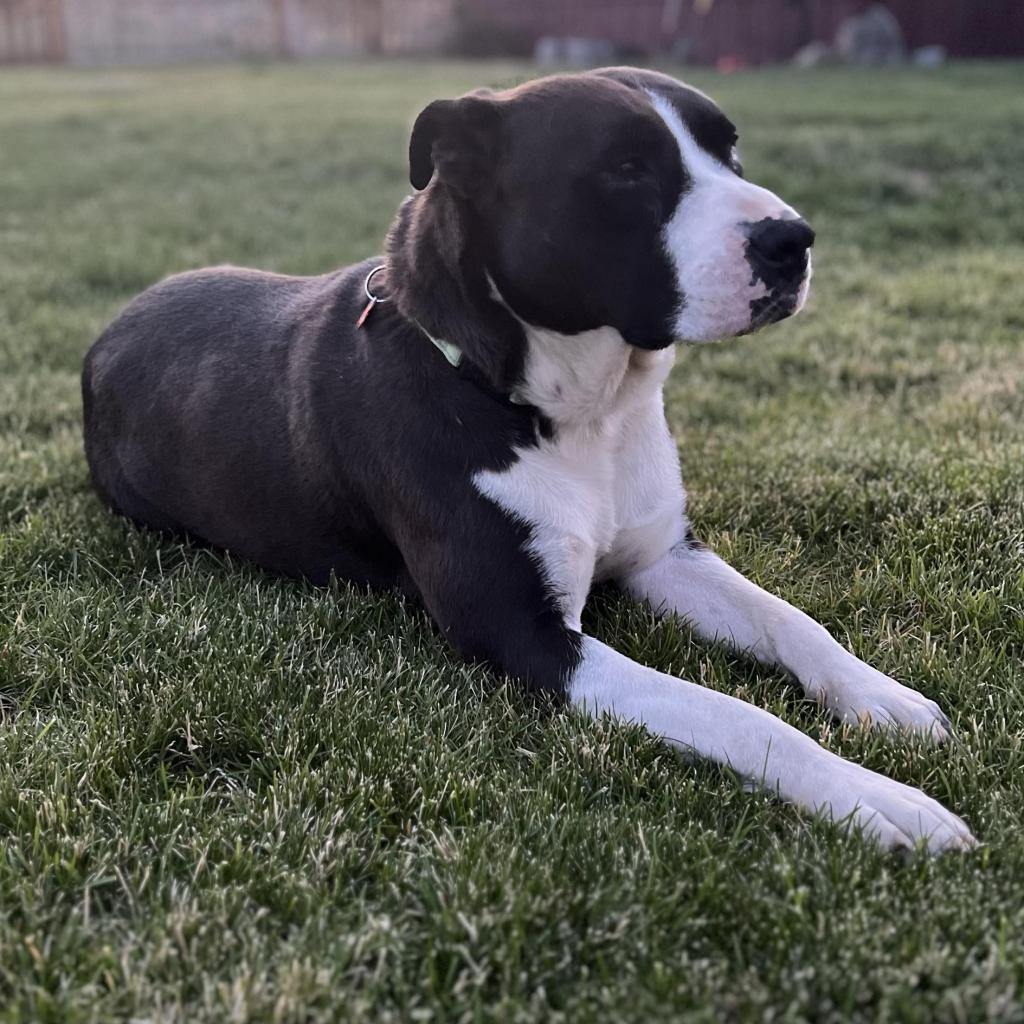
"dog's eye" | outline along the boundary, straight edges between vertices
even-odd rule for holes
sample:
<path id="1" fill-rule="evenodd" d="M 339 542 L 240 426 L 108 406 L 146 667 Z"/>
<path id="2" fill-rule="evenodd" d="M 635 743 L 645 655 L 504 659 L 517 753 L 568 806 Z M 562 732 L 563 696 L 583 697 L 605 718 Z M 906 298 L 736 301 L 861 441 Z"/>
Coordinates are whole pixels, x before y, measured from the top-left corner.
<path id="1" fill-rule="evenodd" d="M 646 162 L 639 158 L 634 157 L 618 162 L 613 171 L 614 177 L 623 182 L 629 183 L 649 179 L 652 173 Z"/>

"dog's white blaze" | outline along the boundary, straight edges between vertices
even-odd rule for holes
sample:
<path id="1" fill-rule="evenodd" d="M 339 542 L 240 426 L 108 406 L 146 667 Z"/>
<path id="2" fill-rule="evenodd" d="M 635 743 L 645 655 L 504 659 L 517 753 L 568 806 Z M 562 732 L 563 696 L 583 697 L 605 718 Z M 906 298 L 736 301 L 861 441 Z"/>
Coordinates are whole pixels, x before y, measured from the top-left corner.
<path id="1" fill-rule="evenodd" d="M 484 495 L 531 527 L 530 548 L 551 591 L 557 596 L 566 624 L 578 631 L 584 602 L 593 580 L 650 565 L 685 533 L 685 502 L 676 449 L 665 422 L 661 389 L 674 360 L 674 349 L 647 352 L 627 345 L 619 333 L 610 327 L 569 336 L 524 324 L 529 344 L 523 383 L 515 397 L 536 406 L 555 423 L 555 437 L 516 451 L 517 460 L 508 470 L 479 472 L 474 478 L 475 487 Z"/>
<path id="2" fill-rule="evenodd" d="M 673 262 L 684 304 L 676 319 L 675 332 L 678 339 L 693 342 L 709 341 L 739 333 L 751 327 L 750 303 L 768 294 L 763 282 L 752 283 L 752 270 L 745 257 L 747 242 L 744 225 L 767 218 L 795 218 L 797 213 L 771 192 L 741 178 L 710 155 L 696 141 L 671 103 L 657 92 L 649 91 L 651 102 L 676 139 L 690 183 L 664 230 L 665 246 Z"/>

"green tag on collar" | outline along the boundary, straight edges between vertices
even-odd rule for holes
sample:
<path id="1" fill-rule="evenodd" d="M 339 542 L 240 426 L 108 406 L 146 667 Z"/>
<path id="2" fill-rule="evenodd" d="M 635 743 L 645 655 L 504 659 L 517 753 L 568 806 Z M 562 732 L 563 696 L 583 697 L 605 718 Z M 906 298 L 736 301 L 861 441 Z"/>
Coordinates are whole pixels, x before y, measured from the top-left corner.
<path id="1" fill-rule="evenodd" d="M 419 321 L 414 321 L 430 342 L 443 354 L 446 359 L 452 366 L 457 368 L 461 363 L 463 356 L 462 350 L 452 343 L 435 337 L 428 332 Z"/>
<path id="2" fill-rule="evenodd" d="M 429 333 L 417 319 L 413 321 L 431 343 L 443 354 L 445 358 L 452 366 L 457 368 L 461 363 L 463 356 L 462 350 L 452 343 L 435 337 Z M 510 393 L 507 399 L 512 403 L 518 405 L 530 405 L 529 401 Z"/>

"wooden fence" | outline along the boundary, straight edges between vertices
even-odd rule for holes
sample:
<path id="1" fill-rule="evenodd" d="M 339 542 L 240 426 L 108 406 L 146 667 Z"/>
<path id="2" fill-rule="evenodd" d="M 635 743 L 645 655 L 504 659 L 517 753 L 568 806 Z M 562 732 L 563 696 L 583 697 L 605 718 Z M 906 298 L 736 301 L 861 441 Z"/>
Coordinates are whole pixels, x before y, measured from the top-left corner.
<path id="1" fill-rule="evenodd" d="M 865 7 L 865 0 L 633 0 L 0 0 L 0 63 L 44 61 L 84 64 L 139 64 L 255 57 L 307 57 L 434 52 L 447 48 L 457 36 L 461 18 L 472 18 L 480 51 L 486 54 L 489 34 L 515 40 L 525 53 L 543 35 L 605 38 L 627 54 L 685 54 L 697 63 L 712 63 L 726 55 L 753 64 L 785 60 L 810 39 L 830 40 L 840 19 Z M 1024 56 L 1024 0 L 886 0 L 901 22 L 910 46 L 940 43 L 956 57 Z"/>
<path id="2" fill-rule="evenodd" d="M 0 0 L 0 62 L 65 61 L 80 65 L 150 64 L 262 57 L 314 57 L 431 52 L 445 48 L 454 23 L 455 0 Z"/>

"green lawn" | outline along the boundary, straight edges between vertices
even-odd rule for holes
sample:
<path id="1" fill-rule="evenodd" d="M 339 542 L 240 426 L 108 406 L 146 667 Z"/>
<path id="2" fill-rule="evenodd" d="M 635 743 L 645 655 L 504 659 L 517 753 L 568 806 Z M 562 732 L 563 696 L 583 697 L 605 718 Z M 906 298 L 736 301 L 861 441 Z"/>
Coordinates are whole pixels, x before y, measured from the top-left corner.
<path id="1" fill-rule="evenodd" d="M 222 260 L 311 274 L 376 252 L 405 184 L 407 126 L 427 99 L 525 75 L 509 65 L 363 65 L 151 71 L 3 71 L 0 97 L 0 1021 L 642 1021 L 748 1019 L 1020 1021 L 1024 1007 L 1024 66 L 961 66 L 937 72 L 693 75 L 739 123 L 748 175 L 785 195 L 818 229 L 816 289 L 805 315 L 756 337 L 682 353 L 667 392 L 698 532 L 738 568 L 821 620 L 868 662 L 937 698 L 956 723 L 957 741 L 942 750 L 837 728 L 787 681 L 605 592 L 595 596 L 585 627 L 640 660 L 767 707 L 843 754 L 927 791 L 966 817 L 985 845 L 968 856 L 896 858 L 742 787 L 724 771 L 683 762 L 641 732 L 552 712 L 484 671 L 461 666 L 415 608 L 339 586 L 326 592 L 270 577 L 233 559 L 131 531 L 107 514 L 89 490 L 80 440 L 79 362 L 96 333 L 131 295 L 168 272 Z"/>

